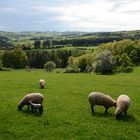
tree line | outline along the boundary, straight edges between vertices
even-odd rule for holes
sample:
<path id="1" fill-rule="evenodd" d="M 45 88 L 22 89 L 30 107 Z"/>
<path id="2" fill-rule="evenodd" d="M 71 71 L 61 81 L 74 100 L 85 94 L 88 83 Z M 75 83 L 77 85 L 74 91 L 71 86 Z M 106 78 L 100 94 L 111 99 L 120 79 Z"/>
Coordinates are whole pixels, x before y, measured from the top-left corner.
<path id="1" fill-rule="evenodd" d="M 67 68 L 67 71 L 76 72 L 80 72 L 78 71 L 85 72 L 93 71 L 95 72 L 104 74 L 116 72 L 130 72 L 133 70 L 133 66 L 135 66 L 140 65 L 140 40 L 137 40 L 133 41 L 129 39 L 124 39 L 126 40 L 119 41 L 115 41 L 111 43 L 108 43 L 100 45 L 93 53 L 82 55 L 78 57 L 73 57 L 72 55 L 69 59 L 69 64 Z"/>
<path id="2" fill-rule="evenodd" d="M 95 72 L 104 74 L 116 72 L 128 72 L 133 70 L 133 66 L 135 66 L 140 65 L 140 40 L 134 40 L 126 39 L 119 41 L 115 41 L 111 43 L 107 43 L 99 45 L 99 47 L 92 52 L 93 51 L 86 53 L 85 51 L 76 49 L 72 50 L 64 49 L 39 49 L 23 50 L 19 47 L 18 47 L 13 50 L 7 50 L 2 53 L 0 57 L 2 62 L 3 67 L 14 68 L 18 69 L 19 68 L 25 68 L 25 66 L 29 66 L 31 68 L 43 68 L 45 64 L 49 61 L 55 62 L 54 63 L 57 68 L 66 68 L 66 72 L 88 72 L 95 71 Z"/>

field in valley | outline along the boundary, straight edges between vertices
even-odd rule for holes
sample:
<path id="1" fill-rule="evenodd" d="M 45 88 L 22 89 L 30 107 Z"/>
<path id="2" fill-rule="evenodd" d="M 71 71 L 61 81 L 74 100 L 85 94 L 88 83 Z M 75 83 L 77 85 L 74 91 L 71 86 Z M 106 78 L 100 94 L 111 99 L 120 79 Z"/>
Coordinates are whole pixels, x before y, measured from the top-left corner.
<path id="1" fill-rule="evenodd" d="M 91 139 L 98 140 L 134 140 L 139 139 L 140 133 L 140 67 L 136 67 L 132 73 L 123 73 L 112 75 L 101 75 L 82 73 L 77 74 L 55 73 L 48 73 L 43 70 L 35 70 L 31 72 L 28 72 L 24 70 L 14 70 L 7 72 L 0 72 L 0 136 L 0 140 L 41 140 L 65 140 L 69 139 L 74 140 L 87 140 Z M 127 94 L 132 100 L 132 104 L 128 112 L 128 116 L 123 117 L 120 121 L 116 120 L 114 114 L 116 108 L 111 108 L 108 110 L 108 114 L 104 114 L 104 107 L 95 106 L 95 112 L 96 113 L 92 114 L 88 100 L 88 95 L 93 91 L 100 91 L 105 93 L 111 96 L 115 99 L 121 94 Z M 17 103 L 21 100 L 23 96 L 31 92 L 41 92 L 44 96 L 44 111 L 42 115 L 38 113 L 32 113 L 31 111 L 27 111 L 27 106 L 24 107 L 22 111 L 17 111 Z M 46 79 L 46 85 L 45 89 L 40 89 L 38 83 L 41 78 Z"/>

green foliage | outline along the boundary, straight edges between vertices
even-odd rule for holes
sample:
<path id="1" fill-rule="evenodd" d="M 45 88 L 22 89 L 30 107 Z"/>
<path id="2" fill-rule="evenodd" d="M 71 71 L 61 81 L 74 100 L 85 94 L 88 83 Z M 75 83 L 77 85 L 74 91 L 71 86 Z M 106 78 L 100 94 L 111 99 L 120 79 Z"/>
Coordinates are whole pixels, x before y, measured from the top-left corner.
<path id="1" fill-rule="evenodd" d="M 95 56 L 95 62 L 93 64 L 94 71 L 98 73 L 105 74 L 112 73 L 113 71 L 114 66 L 114 62 L 113 57 L 111 52 L 107 50 L 104 51 L 99 53 Z"/>
<path id="2" fill-rule="evenodd" d="M 48 72 L 50 72 L 54 70 L 56 66 L 56 65 L 53 61 L 49 61 L 44 64 L 44 69 Z"/>
<path id="3" fill-rule="evenodd" d="M 121 56 L 117 55 L 119 56 L 115 56 L 117 57 L 115 58 L 117 66 L 118 72 L 132 72 L 133 70 L 133 64 L 131 63 L 131 59 L 129 57 L 126 53 L 123 53 Z"/>
<path id="4" fill-rule="evenodd" d="M 67 66 L 65 72 L 66 73 L 76 73 L 80 72 L 80 68 L 77 67 L 79 66 L 71 66 L 73 67 Z"/>
<path id="5" fill-rule="evenodd" d="M 0 62 L 0 71 L 11 71 L 11 69 L 4 67 L 3 66 L 1 59 Z"/>
<path id="6" fill-rule="evenodd" d="M 51 40 L 44 40 L 42 44 L 42 48 L 45 49 L 53 47 L 51 46 L 53 45 Z"/>
<path id="7" fill-rule="evenodd" d="M 64 50 L 27 50 L 26 53 L 28 57 L 29 61 L 29 65 L 32 69 L 32 67 L 39 68 L 43 68 L 45 63 L 48 61 L 52 61 L 55 62 L 57 68 L 65 68 L 67 65 L 69 56 L 71 56 L 71 51 L 63 49 Z"/>
<path id="8" fill-rule="evenodd" d="M 120 63 L 122 67 L 126 68 L 128 66 L 132 66 L 131 60 L 127 54 L 125 53 L 124 52 L 120 58 Z"/>
<path id="9" fill-rule="evenodd" d="M 132 63 L 137 65 L 138 64 L 140 63 L 140 58 L 138 54 L 138 51 L 134 49 L 134 50 L 131 51 L 130 56 Z"/>
<path id="10" fill-rule="evenodd" d="M 3 66 L 1 59 L 0 62 L 0 68 L 4 67 Z"/>
<path id="11" fill-rule="evenodd" d="M 19 68 L 23 68 L 27 65 L 27 61 L 28 61 L 27 57 L 24 51 L 20 48 L 15 48 L 14 50 L 10 51 L 5 51 L 2 56 L 2 60 L 3 64 L 4 67 L 17 68 L 18 69 Z"/>
<path id="12" fill-rule="evenodd" d="M 35 40 L 34 43 L 34 48 L 36 49 L 40 49 L 41 48 L 41 44 L 40 40 Z"/>
<path id="13" fill-rule="evenodd" d="M 80 68 L 80 72 L 86 72 L 86 70 L 87 66 L 91 66 L 93 61 L 92 56 L 91 54 L 84 54 L 86 55 L 82 55 L 78 57 L 70 57 L 69 60 L 69 66 L 71 67 L 75 67 Z"/>

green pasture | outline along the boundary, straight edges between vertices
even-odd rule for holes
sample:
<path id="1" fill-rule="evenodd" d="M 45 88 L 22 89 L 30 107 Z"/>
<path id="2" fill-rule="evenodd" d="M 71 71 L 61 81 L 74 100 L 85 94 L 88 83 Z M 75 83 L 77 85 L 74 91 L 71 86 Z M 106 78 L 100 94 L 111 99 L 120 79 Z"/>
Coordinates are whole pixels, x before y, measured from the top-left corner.
<path id="1" fill-rule="evenodd" d="M 76 74 L 56 73 L 48 73 L 43 70 L 36 70 L 29 72 L 22 70 L 15 70 L 4 72 L 0 72 L 0 140 L 69 140 L 136 140 L 140 139 L 140 67 L 136 67 L 132 73 L 124 73 L 112 75 L 99 75 L 83 73 Z M 95 112 L 96 113 L 92 114 L 88 100 L 88 95 L 93 91 L 99 91 L 107 94 L 111 96 L 115 99 L 121 94 L 127 94 L 131 98 L 132 104 L 128 112 L 128 115 L 123 117 L 121 120 L 116 120 L 114 114 L 116 108 L 111 108 L 108 110 L 108 114 L 104 114 L 104 107 L 95 106 Z M 21 100 L 23 96 L 31 92 L 41 92 L 44 96 L 44 103 L 43 101 L 44 111 L 42 115 L 38 113 L 33 113 L 27 110 L 27 106 L 24 107 L 22 111 L 17 111 L 17 103 Z M 41 78 L 46 79 L 46 85 L 45 89 L 40 89 L 38 83 Z"/>

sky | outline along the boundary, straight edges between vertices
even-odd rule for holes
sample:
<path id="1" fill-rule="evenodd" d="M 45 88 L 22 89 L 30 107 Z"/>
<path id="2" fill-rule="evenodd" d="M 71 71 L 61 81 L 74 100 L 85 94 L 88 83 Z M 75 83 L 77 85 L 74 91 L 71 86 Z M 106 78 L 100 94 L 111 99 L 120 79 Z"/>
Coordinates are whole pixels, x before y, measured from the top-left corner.
<path id="1" fill-rule="evenodd" d="M 0 0 L 0 31 L 9 31 L 13 32 L 28 31 L 62 31 L 60 32 L 67 31 L 82 31 L 89 32 L 112 31 L 136 30 L 140 30 L 140 0 Z"/>

